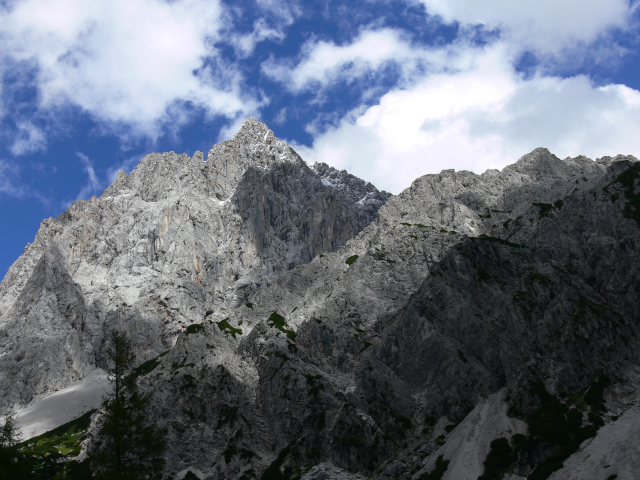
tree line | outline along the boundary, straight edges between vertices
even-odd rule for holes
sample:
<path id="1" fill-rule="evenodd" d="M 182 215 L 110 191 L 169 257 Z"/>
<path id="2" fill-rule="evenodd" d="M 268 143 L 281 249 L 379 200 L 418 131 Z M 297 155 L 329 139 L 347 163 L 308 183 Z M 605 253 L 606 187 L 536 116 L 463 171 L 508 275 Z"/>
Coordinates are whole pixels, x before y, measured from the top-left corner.
<path id="1" fill-rule="evenodd" d="M 135 359 L 132 343 L 125 331 L 111 330 L 108 346 L 106 350 L 108 361 L 106 369 L 113 393 L 103 399 L 98 422 L 98 432 L 93 446 L 81 468 L 63 469 L 53 478 L 79 480 L 83 479 L 114 480 L 147 480 L 161 478 L 164 467 L 163 455 L 166 444 L 166 433 L 155 425 L 148 416 L 149 407 L 151 396 L 140 391 L 135 374 L 132 369 Z M 7 413 L 0 427 L 0 480 L 11 480 L 49 478 L 34 470 L 34 460 L 20 448 L 20 433 L 13 413 Z"/>

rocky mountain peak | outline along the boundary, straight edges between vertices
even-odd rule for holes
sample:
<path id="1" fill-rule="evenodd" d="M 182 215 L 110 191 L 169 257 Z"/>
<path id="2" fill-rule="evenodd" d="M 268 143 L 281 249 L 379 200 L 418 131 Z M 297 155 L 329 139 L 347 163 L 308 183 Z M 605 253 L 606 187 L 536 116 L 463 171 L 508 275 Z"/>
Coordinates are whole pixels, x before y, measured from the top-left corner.
<path id="1" fill-rule="evenodd" d="M 119 324 L 136 333 L 136 348 L 143 359 L 169 349 L 186 326 L 213 318 L 222 309 L 240 306 L 261 284 L 321 254 L 337 250 L 371 222 L 389 195 L 344 172 L 336 173 L 328 166 L 323 172 L 336 178 L 341 189 L 322 181 L 324 174 L 311 169 L 285 142 L 278 140 L 266 125 L 250 118 L 232 140 L 212 146 L 205 163 L 202 154 L 151 153 L 128 175 L 121 172 L 100 198 L 76 202 L 58 217 L 44 222 L 34 241 L 10 269 L 0 287 L 0 404 L 29 402 L 33 398 L 64 386 L 101 362 L 104 333 Z M 20 392 L 4 372 L 27 372 L 34 372 Z M 54 346 L 41 369 L 42 356 L 30 347 L 37 344 L 35 338 Z M 71 303 L 78 309 L 71 327 L 67 328 Z M 49 319 L 45 326 L 31 327 L 40 318 Z M 67 303 L 60 290 L 76 295 Z M 38 268 L 46 254 L 48 269 Z M 65 365 L 74 365 L 71 375 Z"/>
<path id="2" fill-rule="evenodd" d="M 233 139 L 236 142 L 256 146 L 268 144 L 270 139 L 275 139 L 273 131 L 265 124 L 252 117 L 243 123 Z"/>

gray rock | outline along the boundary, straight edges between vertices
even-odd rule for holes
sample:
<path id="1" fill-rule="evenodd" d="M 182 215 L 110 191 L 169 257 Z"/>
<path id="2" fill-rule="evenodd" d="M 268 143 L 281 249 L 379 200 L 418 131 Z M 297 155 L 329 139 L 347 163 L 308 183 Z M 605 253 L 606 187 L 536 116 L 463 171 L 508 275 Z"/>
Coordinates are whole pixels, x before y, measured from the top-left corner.
<path id="1" fill-rule="evenodd" d="M 290 147 L 275 138 L 267 126 L 250 118 L 233 139 L 213 147 L 204 163 L 202 155 L 153 154 L 146 156 L 129 176 L 121 173 L 100 198 L 76 202 L 57 218 L 43 221 L 35 240 L 9 270 L 0 287 L 0 404 L 23 404 L 68 385 L 104 361 L 103 346 L 106 331 L 117 326 L 126 329 L 132 336 L 140 359 L 151 358 L 172 347 L 178 334 L 188 325 L 201 322 L 206 315 L 243 305 L 260 284 L 324 252 L 337 249 L 369 223 L 389 196 L 345 173 L 325 168 L 320 172 L 308 167 Z M 332 175 L 358 187 L 339 191 L 324 184 L 322 175 Z"/>
<path id="2" fill-rule="evenodd" d="M 153 393 L 152 416 L 168 433 L 167 474 L 183 474 L 190 468 L 209 479 L 296 475 L 306 478 L 416 478 L 436 467 L 439 456 L 450 461 L 443 478 L 477 478 L 494 439 L 527 432 L 525 425 L 508 414 L 525 416 L 541 409 L 544 395 L 566 403 L 585 396 L 603 374 L 611 380 L 604 393 L 621 418 L 601 429 L 591 444 L 602 445 L 612 425 L 624 418 L 638 393 L 640 276 L 637 260 L 640 238 L 640 164 L 632 157 L 559 159 L 544 149 L 537 149 L 502 171 L 490 170 L 481 175 L 450 170 L 417 179 L 411 187 L 392 199 L 356 178 L 321 164 L 309 166 L 262 124 L 250 119 L 233 140 L 214 146 L 207 158 L 151 154 L 129 176 L 121 174 L 99 199 L 76 203 L 56 220 L 48 220 L 0 285 L 2 371 L 17 375 L 32 371 L 36 375 L 18 383 L 31 389 L 25 394 L 11 389 L 10 375 L 2 376 L 5 403 L 24 401 L 81 377 L 88 367 L 101 363 L 104 333 L 118 324 L 134 337 L 141 361 L 169 349 L 152 372 L 140 378 L 142 388 Z M 518 457 L 508 473 L 512 478 L 528 477 L 552 447 L 543 443 Z M 23 369 L 37 360 L 27 347 L 39 333 L 23 321 L 31 312 L 49 319 L 39 328 L 48 369 Z M 635 436 L 617 428 L 617 448 L 628 453 L 618 462 L 638 477 L 633 464 Z M 584 405 L 586 424 L 601 414 Z"/>
<path id="3" fill-rule="evenodd" d="M 520 422 L 507 418 L 504 402 L 489 408 L 482 401 L 504 388 L 511 406 L 521 411 L 534 408 L 536 397 L 529 395 L 528 381 L 542 381 L 551 393 L 583 391 L 601 373 L 617 376 L 623 386 L 630 368 L 637 363 L 637 296 L 638 268 L 631 266 L 640 238 L 637 222 L 625 216 L 625 172 L 633 176 L 638 163 L 628 156 L 596 162 L 582 158 L 561 160 L 540 148 L 501 172 L 473 173 L 448 171 L 420 178 L 407 190 L 381 207 L 378 218 L 336 252 L 317 257 L 266 283 L 248 298 L 251 305 L 223 312 L 226 324 L 243 332 L 234 336 L 219 317 L 211 317 L 200 337 L 183 336 L 148 379 L 148 388 L 163 394 L 157 401 L 158 417 L 181 421 L 183 431 L 168 424 L 172 445 L 208 445 L 207 451 L 169 452 L 170 461 L 207 467 L 211 478 L 228 478 L 250 469 L 258 474 L 269 468 L 325 463 L 372 478 L 388 478 L 433 467 L 438 456 L 446 451 L 452 462 L 447 478 L 480 475 L 490 442 L 501 434 L 527 431 Z M 176 365 L 200 387 L 215 388 L 185 396 L 170 365 Z M 204 417 L 182 417 L 165 406 L 187 403 L 190 410 L 207 408 Z M 455 433 L 471 422 L 479 414 L 487 427 L 480 436 Z M 243 414 L 233 425 L 220 425 L 218 415 L 234 405 Z M 213 393 L 221 381 L 216 372 L 225 372 L 227 394 Z M 588 275 L 596 265 L 601 273 L 595 282 Z M 531 473 L 531 465 L 524 463 L 516 473 Z M 611 276 L 625 289 L 610 289 Z M 249 460 L 230 452 L 253 452 Z M 444 427 L 464 419 L 451 433 Z M 572 255 L 581 255 L 573 266 Z"/>

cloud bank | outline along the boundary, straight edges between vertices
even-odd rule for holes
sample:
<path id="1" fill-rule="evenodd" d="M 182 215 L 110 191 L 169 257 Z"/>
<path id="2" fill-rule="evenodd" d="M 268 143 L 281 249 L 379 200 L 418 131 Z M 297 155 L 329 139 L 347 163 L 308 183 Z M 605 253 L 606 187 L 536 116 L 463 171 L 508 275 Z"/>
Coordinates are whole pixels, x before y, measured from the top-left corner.
<path id="1" fill-rule="evenodd" d="M 162 125 L 181 119 L 177 112 L 183 104 L 202 109 L 209 114 L 234 118 L 257 109 L 258 103 L 242 89 L 241 78 L 236 69 L 221 58 L 214 45 L 224 25 L 224 10 L 218 0 L 177 0 L 170 2 L 146 0 L 25 0 L 0 7 L 0 38 L 3 43 L 3 64 L 11 63 L 13 68 L 30 69 L 34 74 L 41 109 L 61 108 L 69 105 L 81 108 L 102 124 L 115 129 L 123 126 L 139 134 L 156 135 Z"/>
<path id="2" fill-rule="evenodd" d="M 309 123 L 308 130 L 315 136 L 311 146 L 295 145 L 307 162 L 321 161 L 349 171 L 395 193 L 409 186 L 415 177 L 449 168 L 470 170 L 480 173 L 489 168 L 502 168 L 537 147 L 544 146 L 560 157 L 584 155 L 594 158 L 618 153 L 640 155 L 640 136 L 634 134 L 640 127 L 640 92 L 620 84 L 597 85 L 586 75 L 563 76 L 550 74 L 547 67 L 526 75 L 515 67 L 522 53 L 533 49 L 544 59 L 552 59 L 573 49 L 584 49 L 602 41 L 611 29 L 627 27 L 632 10 L 626 1 L 554 2 L 513 2 L 498 0 L 485 2 L 457 1 L 422 0 L 428 13 L 441 16 L 444 21 L 500 30 L 495 40 L 484 45 L 473 42 L 462 33 L 453 43 L 440 47 L 415 46 L 404 31 L 389 29 L 361 31 L 351 43 L 339 46 L 329 42 L 307 43 L 296 62 L 267 62 L 264 67 L 265 74 L 287 83 L 287 88 L 294 92 L 328 88 L 340 82 L 348 83 L 359 77 L 371 76 L 391 63 L 403 72 L 401 81 L 385 93 L 375 105 L 356 107 L 335 124 L 318 128 L 317 123 Z"/>

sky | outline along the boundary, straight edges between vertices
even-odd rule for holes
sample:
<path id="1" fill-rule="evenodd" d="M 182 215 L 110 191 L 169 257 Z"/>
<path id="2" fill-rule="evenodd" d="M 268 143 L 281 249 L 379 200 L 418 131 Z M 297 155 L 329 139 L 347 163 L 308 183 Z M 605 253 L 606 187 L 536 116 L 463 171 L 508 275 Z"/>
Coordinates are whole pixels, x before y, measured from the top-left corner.
<path id="1" fill-rule="evenodd" d="M 489 168 L 502 168 L 541 145 L 559 157 L 640 154 L 640 0 L 91 0 L 0 0 L 0 277 L 33 240 L 42 219 L 59 216 L 72 202 L 100 195 L 121 168 L 128 174 L 146 153 L 172 151 L 191 155 L 232 137 L 244 120 L 252 116 L 266 123 L 277 136 L 292 145 L 308 163 L 320 161 L 345 170 L 397 195 L 419 176 L 451 168 L 481 173 Z"/>

